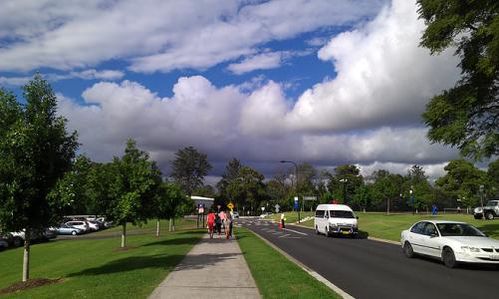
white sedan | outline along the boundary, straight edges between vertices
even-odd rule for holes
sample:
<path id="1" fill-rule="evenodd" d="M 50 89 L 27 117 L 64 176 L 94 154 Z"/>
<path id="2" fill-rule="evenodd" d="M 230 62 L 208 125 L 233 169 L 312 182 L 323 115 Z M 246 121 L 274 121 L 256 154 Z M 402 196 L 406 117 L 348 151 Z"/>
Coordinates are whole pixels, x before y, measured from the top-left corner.
<path id="1" fill-rule="evenodd" d="M 415 223 L 410 229 L 402 231 L 401 236 L 401 244 L 404 254 L 410 258 L 417 254 L 424 255 L 441 259 L 446 266 L 452 268 L 461 262 L 472 263 L 478 263 L 499 264 L 499 240 L 492 239 L 488 237 L 472 225 L 462 222 L 429 220 L 426 220 Z"/>

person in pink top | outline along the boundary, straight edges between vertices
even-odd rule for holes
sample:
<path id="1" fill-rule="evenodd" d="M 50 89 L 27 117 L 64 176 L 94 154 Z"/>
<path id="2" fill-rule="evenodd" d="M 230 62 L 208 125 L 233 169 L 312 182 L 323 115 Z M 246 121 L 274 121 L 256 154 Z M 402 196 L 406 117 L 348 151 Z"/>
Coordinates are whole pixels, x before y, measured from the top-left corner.
<path id="1" fill-rule="evenodd" d="M 219 212 L 219 216 L 222 223 L 222 225 L 224 229 L 224 233 L 225 233 L 227 229 L 226 224 L 227 216 L 225 212 L 225 210 L 224 212 L 223 210 Z"/>

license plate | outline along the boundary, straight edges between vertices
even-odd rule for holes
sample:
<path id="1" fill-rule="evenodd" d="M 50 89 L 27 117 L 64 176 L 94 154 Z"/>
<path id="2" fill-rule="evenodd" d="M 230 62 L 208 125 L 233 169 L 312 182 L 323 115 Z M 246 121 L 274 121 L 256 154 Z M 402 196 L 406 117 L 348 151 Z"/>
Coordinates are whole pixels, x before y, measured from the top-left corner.
<path id="1" fill-rule="evenodd" d="M 342 231 L 342 234 L 350 234 L 350 232 L 348 231 Z"/>

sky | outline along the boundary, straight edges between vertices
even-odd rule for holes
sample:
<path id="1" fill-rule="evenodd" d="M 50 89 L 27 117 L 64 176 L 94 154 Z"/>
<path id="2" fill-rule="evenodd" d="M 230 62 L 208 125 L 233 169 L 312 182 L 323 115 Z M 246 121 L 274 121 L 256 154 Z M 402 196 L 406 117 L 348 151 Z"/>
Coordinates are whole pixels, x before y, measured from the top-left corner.
<path id="1" fill-rule="evenodd" d="M 425 26 L 418 18 L 416 0 L 284 0 L 268 1 L 170 0 L 98 0 L 76 1 L 40 0 L 3 0 L 0 4 L 0 86 L 12 90 L 22 98 L 20 88 L 38 71 L 53 85 L 58 99 L 58 113 L 68 119 L 68 130 L 77 130 L 81 144 L 79 152 L 98 162 L 110 161 L 113 156 L 121 156 L 127 139 L 131 138 L 157 162 L 165 175 L 169 175 L 171 162 L 179 149 L 192 145 L 206 155 L 213 167 L 206 181 L 213 184 L 218 180 L 229 160 L 235 158 L 261 172 L 268 178 L 288 167 L 278 161 L 285 160 L 311 164 L 319 169 L 332 170 L 342 164 L 356 164 L 365 176 L 380 168 L 404 175 L 413 164 L 421 165 L 431 178 L 441 176 L 448 161 L 459 157 L 458 150 L 439 144 L 433 144 L 426 138 L 427 130 L 421 116 L 430 98 L 455 84 L 460 74 L 452 48 L 434 57 L 418 44 Z"/>

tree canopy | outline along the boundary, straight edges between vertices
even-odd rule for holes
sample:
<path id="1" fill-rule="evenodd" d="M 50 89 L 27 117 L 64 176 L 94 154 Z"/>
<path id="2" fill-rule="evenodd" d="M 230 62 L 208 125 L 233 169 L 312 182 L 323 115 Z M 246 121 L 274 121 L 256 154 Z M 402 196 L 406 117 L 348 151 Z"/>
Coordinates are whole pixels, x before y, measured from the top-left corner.
<path id="1" fill-rule="evenodd" d="M 194 147 L 191 146 L 177 151 L 175 155 L 175 159 L 172 163 L 172 172 L 171 176 L 183 189 L 187 195 L 191 196 L 195 189 L 203 185 L 204 176 L 206 176 L 212 167 L 207 158 L 207 155 L 197 151 Z"/>
<path id="2" fill-rule="evenodd" d="M 455 53 L 460 59 L 461 77 L 455 86 L 432 98 L 428 104 L 423 115 L 426 124 L 430 129 L 428 135 L 431 141 L 457 146 L 463 155 L 477 159 L 499 155 L 499 4 L 498 0 L 418 0 L 420 17 L 424 20 L 427 26 L 422 37 L 421 45 L 429 49 L 433 55 L 449 48 L 455 49 Z"/>
<path id="3" fill-rule="evenodd" d="M 59 220 L 62 215 L 65 203 L 49 195 L 58 182 L 71 167 L 75 152 L 78 146 L 76 132 L 68 134 L 66 130 L 66 121 L 63 117 L 57 116 L 57 102 L 56 97 L 51 87 L 38 73 L 28 84 L 23 87 L 23 94 L 26 104 L 19 104 L 13 94 L 0 89 L 0 227 L 5 230 L 16 231 L 25 230 L 25 248 L 23 276 L 23 281 L 29 279 L 29 258 L 30 234 L 33 230 L 45 228 Z"/>

